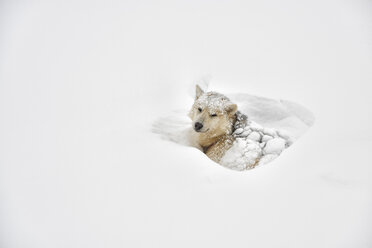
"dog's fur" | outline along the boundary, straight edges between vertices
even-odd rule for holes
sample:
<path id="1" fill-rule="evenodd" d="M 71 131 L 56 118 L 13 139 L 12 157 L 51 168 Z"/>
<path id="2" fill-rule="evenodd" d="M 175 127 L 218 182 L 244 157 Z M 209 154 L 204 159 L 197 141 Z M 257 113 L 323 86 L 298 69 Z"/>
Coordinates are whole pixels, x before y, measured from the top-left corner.
<path id="1" fill-rule="evenodd" d="M 235 139 L 232 134 L 234 131 L 234 127 L 237 117 L 237 105 L 233 103 L 224 95 L 214 92 L 205 92 L 196 84 L 196 92 L 195 101 L 189 114 L 192 121 L 193 132 L 192 133 L 193 138 L 207 156 L 216 162 L 219 163 L 224 154 L 232 145 Z M 195 126 L 197 123 L 201 124 L 203 128 L 199 129 Z"/>

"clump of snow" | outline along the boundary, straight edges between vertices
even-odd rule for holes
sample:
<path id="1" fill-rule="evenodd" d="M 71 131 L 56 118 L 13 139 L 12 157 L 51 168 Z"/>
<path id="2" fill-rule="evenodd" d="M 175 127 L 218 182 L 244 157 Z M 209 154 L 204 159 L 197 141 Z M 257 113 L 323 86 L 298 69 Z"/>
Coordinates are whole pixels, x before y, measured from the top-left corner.
<path id="1" fill-rule="evenodd" d="M 242 114 L 238 110 L 237 115 L 237 120 L 235 124 L 235 130 L 233 134 L 235 140 L 232 146 L 221 159 L 220 164 L 229 168 L 236 170 L 242 170 L 251 169 L 258 165 L 261 165 L 271 161 L 280 155 L 283 150 L 291 145 L 292 142 L 288 136 L 281 136 L 279 132 L 274 129 L 264 128 L 257 123 L 249 120 L 246 115 Z"/>
<path id="2" fill-rule="evenodd" d="M 243 170 L 253 168 L 258 161 L 262 154 L 262 150 L 258 143 L 249 139 L 237 138 L 234 142 L 232 146 L 225 154 L 221 159 L 220 164 L 231 169 L 238 170 Z"/>
<path id="3" fill-rule="evenodd" d="M 232 102 L 228 98 L 223 95 L 216 92 L 209 92 L 202 94 L 196 101 L 196 105 L 199 106 L 208 107 L 211 111 L 218 112 L 224 112 L 227 108 Z"/>
<path id="4" fill-rule="evenodd" d="M 278 138 L 273 138 L 267 141 L 265 146 L 263 150 L 264 154 L 275 154 L 279 155 L 286 147 L 287 142 L 283 138 L 277 137 Z"/>

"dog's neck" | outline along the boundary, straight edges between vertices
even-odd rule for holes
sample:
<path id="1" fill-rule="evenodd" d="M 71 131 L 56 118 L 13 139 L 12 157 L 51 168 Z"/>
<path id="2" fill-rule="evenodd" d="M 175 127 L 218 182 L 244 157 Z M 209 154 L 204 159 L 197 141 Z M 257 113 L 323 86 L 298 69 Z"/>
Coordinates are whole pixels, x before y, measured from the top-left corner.
<path id="1" fill-rule="evenodd" d="M 201 147 L 202 147 L 204 152 L 211 146 L 216 143 L 221 139 L 228 135 L 229 134 L 222 134 L 218 136 L 211 136 L 207 134 L 199 134 L 198 137 L 198 142 Z"/>
<path id="2" fill-rule="evenodd" d="M 229 126 L 227 130 L 225 130 L 217 135 L 212 135 L 209 133 L 197 133 L 198 144 L 202 147 L 204 152 L 210 147 L 219 141 L 226 138 L 226 137 L 231 135 L 234 131 L 234 126 L 236 122 L 237 118 L 236 114 L 232 117 L 231 122 L 231 126 Z"/>

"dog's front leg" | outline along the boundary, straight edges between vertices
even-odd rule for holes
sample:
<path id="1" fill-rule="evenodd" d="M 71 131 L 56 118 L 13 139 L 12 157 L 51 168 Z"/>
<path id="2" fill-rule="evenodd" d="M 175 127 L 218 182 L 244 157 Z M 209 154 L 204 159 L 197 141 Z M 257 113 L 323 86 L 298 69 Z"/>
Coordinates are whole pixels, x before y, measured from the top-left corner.
<path id="1" fill-rule="evenodd" d="M 214 144 L 209 147 L 205 152 L 208 157 L 214 161 L 218 163 L 219 163 L 221 159 L 224 155 L 227 150 L 231 148 L 232 145 L 234 140 L 233 139 L 231 136 L 225 136 L 220 139 Z"/>

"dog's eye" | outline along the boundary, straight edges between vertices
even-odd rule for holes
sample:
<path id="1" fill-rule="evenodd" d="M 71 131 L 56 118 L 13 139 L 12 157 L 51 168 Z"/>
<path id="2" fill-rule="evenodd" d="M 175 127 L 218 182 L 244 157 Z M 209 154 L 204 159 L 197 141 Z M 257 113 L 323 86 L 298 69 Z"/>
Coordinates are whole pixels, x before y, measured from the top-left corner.
<path id="1" fill-rule="evenodd" d="M 214 117 L 218 116 L 216 115 L 218 114 L 212 114 L 209 116 Z"/>
<path id="2" fill-rule="evenodd" d="M 199 110 L 197 111 L 202 112 L 202 109 L 200 108 L 197 109 Z"/>

